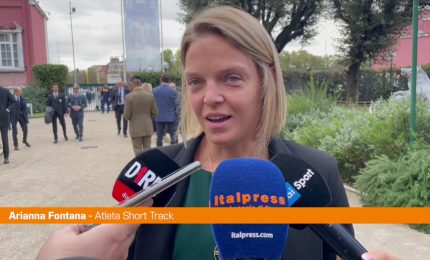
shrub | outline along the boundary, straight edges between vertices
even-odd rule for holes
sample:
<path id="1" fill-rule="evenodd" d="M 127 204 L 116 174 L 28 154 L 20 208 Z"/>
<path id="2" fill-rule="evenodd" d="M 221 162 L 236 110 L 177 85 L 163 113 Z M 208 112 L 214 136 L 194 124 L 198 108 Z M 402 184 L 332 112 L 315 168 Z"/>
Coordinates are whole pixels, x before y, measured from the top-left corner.
<path id="1" fill-rule="evenodd" d="M 430 145 L 421 144 L 410 148 L 405 154 L 394 160 L 385 155 L 380 155 L 366 163 L 366 167 L 360 171 L 356 182 L 356 186 L 360 191 L 360 195 L 365 206 L 375 206 L 379 207 L 383 206 L 396 207 L 430 207 Z M 430 233 L 430 225 L 415 225 L 414 227 L 425 232 Z"/>
<path id="2" fill-rule="evenodd" d="M 68 78 L 68 70 L 67 66 L 63 65 L 53 64 L 44 64 L 42 65 L 33 65 L 32 70 L 36 79 L 35 85 L 48 91 L 47 93 L 50 91 L 53 83 L 57 83 L 63 86 L 66 82 Z"/>
<path id="3" fill-rule="evenodd" d="M 31 102 L 33 107 L 33 112 L 36 113 L 44 112 L 46 106 L 47 100 L 47 95 L 48 93 L 46 89 L 37 87 L 35 86 L 29 86 L 23 89 L 23 95 L 27 100 L 27 102 Z"/>
<path id="4" fill-rule="evenodd" d="M 283 130 L 283 136 L 296 142 L 314 147 L 329 152 L 337 159 L 341 174 L 345 182 L 353 183 L 360 170 L 364 167 L 366 162 L 383 154 L 393 160 L 406 153 L 408 147 L 409 129 L 409 105 L 407 101 L 399 102 L 394 100 L 384 101 L 380 100 L 372 104 L 369 113 L 368 109 L 355 106 L 344 107 L 334 106 L 326 111 L 321 111 L 315 108 L 309 109 L 296 109 L 293 111 L 305 111 L 289 116 L 287 123 Z M 430 135 L 428 131 L 430 127 L 430 107 L 422 98 L 417 101 L 417 128 L 415 136 L 420 142 L 430 144 Z M 313 107 L 305 103 L 306 99 L 301 96 L 299 100 L 289 104 L 301 103 L 304 108 Z M 290 99 L 295 99 L 297 95 L 292 95 Z"/>

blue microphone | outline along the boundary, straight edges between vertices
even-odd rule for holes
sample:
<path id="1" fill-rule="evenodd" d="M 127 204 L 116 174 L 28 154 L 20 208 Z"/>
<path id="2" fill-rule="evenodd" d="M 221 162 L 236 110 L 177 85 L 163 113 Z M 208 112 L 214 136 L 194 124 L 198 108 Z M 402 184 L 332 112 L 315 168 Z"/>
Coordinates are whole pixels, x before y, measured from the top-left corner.
<path id="1" fill-rule="evenodd" d="M 222 161 L 213 175 L 210 190 L 210 207 L 288 207 L 288 201 L 284 177 L 278 168 L 272 163 L 268 161 L 257 159 L 240 158 Z M 288 230 L 288 224 L 213 224 L 212 229 L 215 241 L 218 248 L 221 259 L 225 260 L 254 259 L 260 259 L 275 260 L 281 258 L 286 242 Z"/>

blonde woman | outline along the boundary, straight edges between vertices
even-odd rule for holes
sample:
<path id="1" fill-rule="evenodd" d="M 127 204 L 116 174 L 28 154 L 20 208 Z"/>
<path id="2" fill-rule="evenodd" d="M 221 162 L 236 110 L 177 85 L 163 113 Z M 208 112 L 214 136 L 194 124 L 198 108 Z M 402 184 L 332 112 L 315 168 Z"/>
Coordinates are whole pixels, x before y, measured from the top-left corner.
<path id="1" fill-rule="evenodd" d="M 186 27 L 181 46 L 181 59 L 184 70 L 182 80 L 182 106 L 180 126 L 180 132 L 185 143 L 177 144 L 158 148 L 182 166 L 197 160 L 202 162 L 203 169 L 176 185 L 176 192 L 167 207 L 207 207 L 209 199 L 209 190 L 212 174 L 220 162 L 226 159 L 241 157 L 268 159 L 280 152 L 292 154 L 303 159 L 315 167 L 328 183 L 332 196 L 331 207 L 347 207 L 348 203 L 335 159 L 326 153 L 278 138 L 285 121 L 286 113 L 285 91 L 277 52 L 271 38 L 257 20 L 246 12 L 230 7 L 218 7 L 203 11 Z M 136 236 L 128 252 L 128 259 L 175 260 L 213 260 L 214 244 L 210 225 L 152 225 L 141 225 L 134 234 L 132 229 L 122 228 L 127 234 Z M 290 229 L 282 259 L 304 259 L 308 260 L 329 259 L 336 259 L 335 252 L 307 228 L 302 230 Z M 385 254 L 373 253 L 370 259 L 383 260 L 396 259 Z M 125 245 L 130 240 L 126 237 L 122 239 L 113 239 Z M 346 225 L 347 229 L 352 233 L 352 225 Z M 110 229 L 108 225 L 100 228 Z"/>

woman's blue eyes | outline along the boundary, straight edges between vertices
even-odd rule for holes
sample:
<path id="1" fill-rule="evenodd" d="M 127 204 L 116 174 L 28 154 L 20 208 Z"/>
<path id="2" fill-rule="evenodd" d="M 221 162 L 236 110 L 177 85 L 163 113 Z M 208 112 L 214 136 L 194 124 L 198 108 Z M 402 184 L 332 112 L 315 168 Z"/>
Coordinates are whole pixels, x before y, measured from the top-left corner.
<path id="1" fill-rule="evenodd" d="M 229 75 L 224 78 L 224 82 L 228 83 L 232 83 L 237 84 L 238 82 L 242 80 L 242 78 L 241 77 L 234 74 L 230 74 L 232 75 Z M 187 83 L 190 86 L 198 86 L 203 84 L 203 80 L 199 79 L 190 79 L 192 80 L 188 80 Z"/>
<path id="2" fill-rule="evenodd" d="M 195 79 L 191 79 L 193 80 L 190 80 L 186 83 L 190 86 L 195 86 L 201 84 L 201 80 Z"/>
<path id="3" fill-rule="evenodd" d="M 241 78 L 239 76 L 235 75 L 229 75 L 227 78 L 227 80 L 235 83 L 241 80 Z"/>

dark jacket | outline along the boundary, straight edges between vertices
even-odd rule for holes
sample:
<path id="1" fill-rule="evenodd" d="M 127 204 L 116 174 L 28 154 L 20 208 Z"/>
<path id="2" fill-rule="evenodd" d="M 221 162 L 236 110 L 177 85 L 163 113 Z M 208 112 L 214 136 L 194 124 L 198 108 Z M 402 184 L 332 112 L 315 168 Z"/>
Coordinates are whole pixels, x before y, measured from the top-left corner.
<path id="1" fill-rule="evenodd" d="M 67 105 L 70 110 L 70 117 L 73 118 L 79 118 L 83 117 L 84 112 L 84 108 L 88 107 L 87 106 L 87 101 L 85 96 L 80 94 L 79 93 L 77 97 L 76 98 L 74 94 L 73 94 L 68 97 Z M 74 111 L 72 107 L 76 105 L 78 105 L 82 108 L 78 111 Z"/>
<path id="2" fill-rule="evenodd" d="M 155 118 L 155 122 L 175 122 L 177 113 L 177 91 L 171 88 L 167 83 L 164 83 L 159 86 L 153 89 L 153 94 L 155 98 L 158 107 L 159 113 Z"/>
<path id="3" fill-rule="evenodd" d="M 10 91 L 5 88 L 1 87 L 0 88 L 0 128 L 2 128 L 9 127 L 10 123 L 10 111 L 12 111 L 14 104 L 16 100 L 10 92 Z"/>
<path id="4" fill-rule="evenodd" d="M 332 196 L 332 202 L 327 206 L 334 207 L 347 207 L 349 206 L 341 178 L 339 174 L 337 164 L 334 158 L 327 153 L 288 141 L 275 138 L 270 142 L 269 149 L 270 159 L 276 154 L 281 152 L 291 154 L 303 159 L 313 166 L 322 176 L 326 181 L 331 190 Z M 141 225 L 136 234 L 135 240 L 130 248 L 128 259 L 141 260 L 141 259 L 162 260 L 168 260 L 172 258 L 177 225 L 173 224 L 169 225 Z M 308 228 L 301 230 L 290 228 L 288 232 L 288 237 L 282 260 L 336 260 L 336 253 L 316 235 Z M 194 161 L 194 155 L 201 139 L 201 137 L 189 141 L 187 149 L 183 144 L 172 145 L 158 148 L 176 161 L 179 165 L 184 166 Z M 176 192 L 167 207 L 179 207 L 183 204 L 189 181 L 189 177 L 176 185 Z M 346 225 L 350 232 L 353 233 L 352 225 Z"/>
<path id="5" fill-rule="evenodd" d="M 14 124 L 18 121 L 20 117 L 24 118 L 25 122 L 29 123 L 28 122 L 28 116 L 26 99 L 22 96 L 20 96 L 20 100 L 19 102 L 17 101 L 13 106 L 12 110 L 10 111 L 10 115 L 11 123 Z M 14 95 L 14 99 L 16 100 L 16 98 Z"/>
<path id="6" fill-rule="evenodd" d="M 116 88 L 112 90 L 112 96 L 111 100 L 113 109 L 116 110 L 116 108 L 119 102 L 120 102 L 119 90 L 120 89 Z M 123 87 L 124 91 L 124 95 L 123 106 L 125 103 L 125 96 L 130 93 L 130 89 L 129 91 L 128 87 Z"/>
<path id="7" fill-rule="evenodd" d="M 48 106 L 52 107 L 56 113 L 60 116 L 62 116 L 67 113 L 66 99 L 64 94 L 60 93 L 58 93 L 58 97 L 56 98 L 55 99 L 54 94 L 50 94 L 48 98 L 47 105 Z"/>

